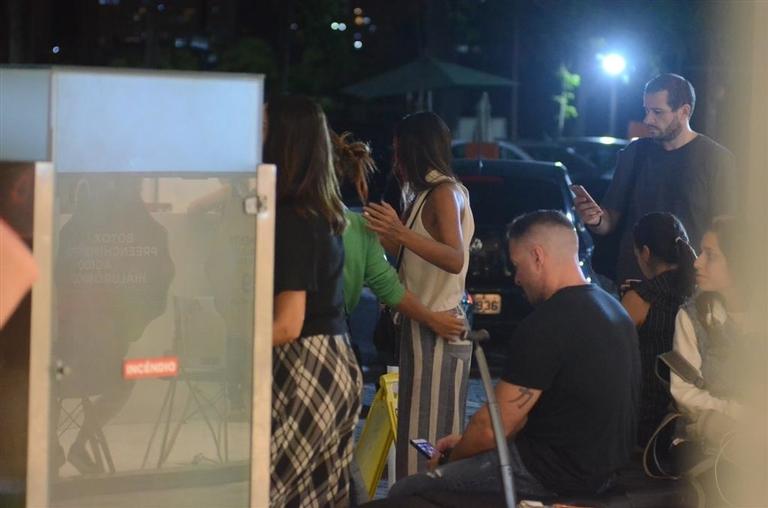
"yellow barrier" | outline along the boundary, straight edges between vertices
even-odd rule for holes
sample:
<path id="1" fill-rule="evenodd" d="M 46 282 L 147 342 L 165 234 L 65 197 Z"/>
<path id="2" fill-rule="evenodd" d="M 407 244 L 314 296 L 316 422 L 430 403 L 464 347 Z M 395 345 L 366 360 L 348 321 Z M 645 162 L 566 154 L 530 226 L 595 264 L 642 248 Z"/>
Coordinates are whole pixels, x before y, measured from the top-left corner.
<path id="1" fill-rule="evenodd" d="M 380 385 L 369 411 L 359 440 L 355 449 L 355 457 L 361 472 L 369 496 L 373 498 L 385 467 L 390 447 L 396 438 L 397 418 L 397 397 L 398 373 L 389 373 L 380 376 Z"/>

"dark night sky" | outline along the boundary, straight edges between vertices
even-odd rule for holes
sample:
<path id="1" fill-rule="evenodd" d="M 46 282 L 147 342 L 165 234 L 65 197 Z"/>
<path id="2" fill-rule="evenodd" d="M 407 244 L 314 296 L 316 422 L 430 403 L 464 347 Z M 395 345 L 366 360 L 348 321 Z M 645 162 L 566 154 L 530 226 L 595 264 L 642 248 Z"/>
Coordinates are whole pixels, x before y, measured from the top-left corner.
<path id="1" fill-rule="evenodd" d="M 556 72 L 561 63 L 583 77 L 576 101 L 580 117 L 566 124 L 566 134 L 604 135 L 607 130 L 609 80 L 599 71 L 596 52 L 614 50 L 625 53 L 629 62 L 626 83 L 619 83 L 619 125 L 640 117 L 642 84 L 659 70 L 683 73 L 696 84 L 701 104 L 708 104 L 709 114 L 696 114 L 693 126 L 717 135 L 718 121 L 711 114 L 726 95 L 731 74 L 720 63 L 718 34 L 712 30 L 716 16 L 712 3 L 681 0 L 609 1 L 593 0 L 193 0 L 0 0 L 1 23 L 0 62 L 47 63 L 265 72 L 270 93 L 305 93 L 320 99 L 336 129 L 353 129 L 362 136 L 384 144 L 394 120 L 406 112 L 404 97 L 365 102 L 342 94 L 341 87 L 408 62 L 423 53 L 509 78 L 515 77 L 515 39 L 518 43 L 519 133 L 523 138 L 540 138 L 554 133 L 556 106 L 551 97 L 560 91 Z M 480 90 L 436 93 L 435 106 L 452 127 L 459 115 L 472 116 Z M 494 116 L 508 116 L 512 107 L 508 90 L 490 90 Z M 355 8 L 371 21 L 358 27 L 355 23 Z M 332 21 L 343 22 L 349 27 L 345 32 L 330 29 Z M 357 33 L 363 48 L 352 47 Z"/>

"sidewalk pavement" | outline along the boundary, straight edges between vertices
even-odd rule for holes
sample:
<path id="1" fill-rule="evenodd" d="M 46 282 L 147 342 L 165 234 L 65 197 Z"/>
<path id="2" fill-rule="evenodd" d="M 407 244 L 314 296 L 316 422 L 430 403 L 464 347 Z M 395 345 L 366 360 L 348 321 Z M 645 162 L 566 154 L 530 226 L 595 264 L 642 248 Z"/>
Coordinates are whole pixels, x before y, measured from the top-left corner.
<path id="1" fill-rule="evenodd" d="M 233 508 L 247 505 L 248 483 L 233 477 L 234 482 L 220 485 L 181 485 L 165 490 L 154 490 L 117 493 L 109 493 L 100 488 L 90 489 L 99 483 L 91 480 L 84 482 L 78 496 L 60 498 L 54 494 L 52 498 L 53 505 L 62 508 L 110 507 L 117 508 L 140 506 L 148 507 L 187 506 L 211 506 Z M 176 442 L 162 469 L 186 471 L 194 475 L 209 469 L 215 470 L 218 456 L 214 435 L 221 430 L 214 419 L 212 429 L 199 416 L 188 421 L 179 428 Z M 112 476 L 107 473 L 103 476 L 118 480 L 123 477 L 127 480 L 135 473 L 139 473 L 154 422 L 145 417 L 132 421 L 128 417 L 116 418 L 103 429 L 115 462 L 116 474 Z M 238 463 L 247 464 L 249 436 L 249 423 L 238 418 L 228 424 L 229 464 Z M 178 414 L 167 430 L 164 422 L 160 426 L 144 472 L 150 474 L 157 471 L 157 453 L 164 434 L 169 441 L 174 433 Z M 480 379 L 470 379 L 467 404 L 467 421 L 486 400 Z M 66 484 L 88 480 L 80 475 L 68 462 L 59 471 L 59 479 Z M 370 406 L 378 386 L 378 379 L 369 376 L 363 390 L 363 406 Z M 59 439 L 64 450 L 68 450 L 78 430 L 71 428 L 62 432 Z M 389 486 L 385 477 L 380 484 L 375 499 L 385 497 Z M 356 428 L 356 440 L 364 424 L 362 417 Z M 156 417 L 159 408 L 155 407 L 150 416 Z"/>
<path id="2" fill-rule="evenodd" d="M 470 378 L 468 388 L 466 408 L 465 428 L 471 417 L 486 401 L 485 393 L 483 389 L 482 382 L 479 378 Z M 363 415 L 365 415 L 373 400 L 378 387 L 378 379 L 367 379 L 363 389 Z M 385 498 L 389 488 L 385 470 L 384 475 L 377 489 L 374 499 L 380 499 Z M 355 439 L 357 441 L 361 433 L 365 420 L 362 416 L 356 428 Z M 494 379 L 494 383 L 498 380 Z"/>

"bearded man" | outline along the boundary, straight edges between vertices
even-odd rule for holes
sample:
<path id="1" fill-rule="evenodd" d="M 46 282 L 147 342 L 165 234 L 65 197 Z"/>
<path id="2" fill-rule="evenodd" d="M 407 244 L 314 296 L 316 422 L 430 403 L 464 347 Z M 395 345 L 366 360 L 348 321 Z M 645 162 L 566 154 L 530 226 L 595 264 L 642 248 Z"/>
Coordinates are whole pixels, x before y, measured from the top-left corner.
<path id="1" fill-rule="evenodd" d="M 604 235 L 617 231 L 621 236 L 615 283 L 623 284 L 629 279 L 643 279 L 633 249 L 632 228 L 641 217 L 652 212 L 668 212 L 677 216 L 688 231 L 692 246 L 698 246 L 702 236 L 713 217 L 734 212 L 735 179 L 732 153 L 707 136 L 692 130 L 690 124 L 696 101 L 694 88 L 688 80 L 676 74 L 661 74 L 647 83 L 644 92 L 645 125 L 650 137 L 636 140 L 620 152 L 612 182 L 600 205 L 580 186 L 573 186 L 577 211 L 584 222 L 593 233 Z"/>

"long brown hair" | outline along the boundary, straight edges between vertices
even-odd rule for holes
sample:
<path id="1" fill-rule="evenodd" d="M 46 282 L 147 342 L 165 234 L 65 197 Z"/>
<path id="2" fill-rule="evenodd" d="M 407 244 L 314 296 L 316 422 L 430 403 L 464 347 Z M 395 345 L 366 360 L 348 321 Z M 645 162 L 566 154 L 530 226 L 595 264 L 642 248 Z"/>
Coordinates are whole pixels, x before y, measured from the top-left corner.
<path id="1" fill-rule="evenodd" d="M 334 150 L 334 163 L 337 179 L 342 187 L 347 181 L 353 185 L 362 204 L 368 202 L 368 180 L 371 174 L 377 170 L 369 145 L 361 141 L 352 141 L 350 132 L 345 132 L 340 135 L 331 130 L 330 135 Z"/>
<path id="2" fill-rule="evenodd" d="M 732 216 L 723 215 L 714 218 L 707 232 L 711 232 L 717 237 L 718 245 L 725 258 L 729 273 L 736 288 L 743 291 L 745 287 L 744 275 L 738 263 L 739 242 L 738 233 L 745 230 L 740 227 L 739 221 Z M 696 298 L 695 304 L 701 322 L 710 333 L 712 324 L 710 319 L 716 302 L 724 303 L 721 296 L 714 292 L 702 292 Z"/>
<path id="3" fill-rule="evenodd" d="M 305 96 L 280 96 L 267 104 L 267 134 L 264 146 L 264 161 L 276 164 L 278 169 L 276 190 L 277 203 L 291 206 L 303 215 L 316 215 L 325 219 L 335 233 L 341 234 L 346 226 L 344 211 L 332 158 L 332 149 L 325 115 L 318 104 Z"/>
<path id="4" fill-rule="evenodd" d="M 396 158 L 395 162 L 410 191 L 417 193 L 438 184 L 427 181 L 426 176 L 430 170 L 435 170 L 446 176 L 454 178 L 454 174 L 452 170 L 451 135 L 450 130 L 439 116 L 430 112 L 418 112 L 405 117 L 396 124 L 394 135 L 394 140 L 396 144 Z"/>

